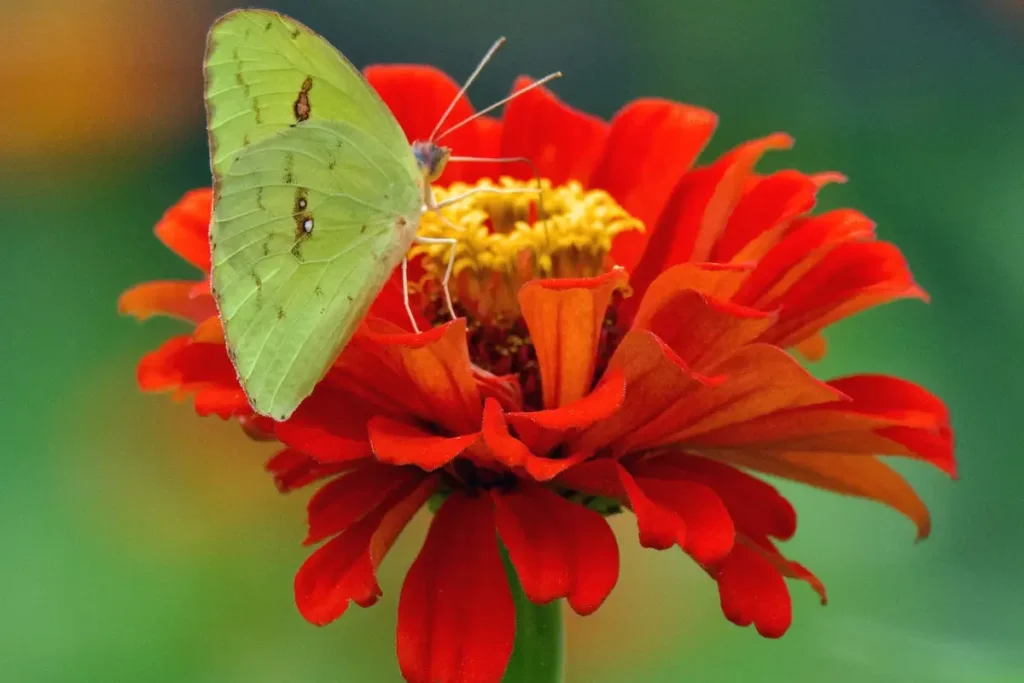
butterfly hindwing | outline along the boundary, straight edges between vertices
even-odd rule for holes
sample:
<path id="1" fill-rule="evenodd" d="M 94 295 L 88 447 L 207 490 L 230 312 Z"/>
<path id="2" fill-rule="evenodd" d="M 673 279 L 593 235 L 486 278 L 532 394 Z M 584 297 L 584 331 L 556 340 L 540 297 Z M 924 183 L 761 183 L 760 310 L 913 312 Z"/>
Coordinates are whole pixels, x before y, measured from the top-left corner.
<path id="1" fill-rule="evenodd" d="M 412 170 L 398 160 L 372 136 L 347 124 L 310 120 L 247 148 L 230 166 L 217 189 L 212 226 L 212 288 L 219 307 L 227 345 L 241 383 L 255 411 L 283 421 L 312 390 L 357 327 L 379 290 L 407 251 L 419 218 L 421 191 Z"/>

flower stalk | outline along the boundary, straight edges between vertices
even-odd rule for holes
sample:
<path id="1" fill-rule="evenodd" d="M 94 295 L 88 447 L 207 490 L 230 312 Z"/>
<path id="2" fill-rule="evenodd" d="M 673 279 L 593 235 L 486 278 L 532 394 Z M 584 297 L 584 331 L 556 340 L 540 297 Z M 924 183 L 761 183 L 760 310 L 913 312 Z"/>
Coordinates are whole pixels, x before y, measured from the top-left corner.
<path id="1" fill-rule="evenodd" d="M 503 550 L 502 555 L 515 606 L 516 624 L 516 634 L 514 648 L 502 683 L 562 683 L 565 679 L 563 611 L 562 600 L 554 600 L 543 605 L 535 604 L 528 599 L 507 554 Z"/>

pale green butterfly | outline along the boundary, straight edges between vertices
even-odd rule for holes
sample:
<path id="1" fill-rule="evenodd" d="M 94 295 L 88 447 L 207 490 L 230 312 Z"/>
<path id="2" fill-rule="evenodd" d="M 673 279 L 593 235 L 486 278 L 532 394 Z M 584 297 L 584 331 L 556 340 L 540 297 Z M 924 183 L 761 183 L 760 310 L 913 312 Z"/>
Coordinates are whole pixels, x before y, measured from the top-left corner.
<path id="1" fill-rule="evenodd" d="M 451 243 L 453 258 L 455 239 L 431 240 L 416 235 L 421 216 L 479 191 L 520 192 L 525 190 L 475 189 L 437 204 L 430 188 L 448 161 L 481 161 L 472 157 L 456 157 L 435 142 L 471 119 L 436 134 L 455 104 L 505 39 L 496 42 L 467 80 L 428 140 L 409 143 L 395 118 L 361 73 L 325 39 L 291 18 L 265 10 L 235 10 L 216 21 L 209 33 L 205 65 L 207 119 L 214 186 L 214 207 L 210 234 L 212 254 L 211 286 L 223 323 L 226 347 L 253 410 L 284 421 L 313 390 L 352 335 L 395 268 L 402 264 L 406 308 L 415 328 L 408 297 L 406 254 L 414 241 Z M 483 115 L 526 90 L 522 90 L 473 115 Z M 446 276 L 443 285 L 449 312 L 454 318 Z M 561 75 L 556 72 L 531 84 L 533 88 Z"/>

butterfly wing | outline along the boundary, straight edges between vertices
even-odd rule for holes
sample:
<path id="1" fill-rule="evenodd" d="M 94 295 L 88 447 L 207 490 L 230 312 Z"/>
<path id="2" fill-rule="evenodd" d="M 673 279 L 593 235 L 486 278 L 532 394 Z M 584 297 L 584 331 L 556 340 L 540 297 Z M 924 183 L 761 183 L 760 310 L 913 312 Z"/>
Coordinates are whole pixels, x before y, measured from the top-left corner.
<path id="1" fill-rule="evenodd" d="M 240 151 L 304 120 L 343 120 L 358 128 L 376 133 L 384 146 L 398 156 L 410 154 L 406 138 L 390 111 L 357 69 L 326 40 L 294 19 L 266 10 L 235 10 L 218 19 L 209 32 L 204 70 L 206 86 L 205 91 L 212 170 L 216 182 Z"/>
<path id="2" fill-rule="evenodd" d="M 207 99 L 215 193 L 211 230 L 212 286 L 224 327 L 226 344 L 241 383 L 255 411 L 279 420 L 286 419 L 311 391 L 353 333 L 385 281 L 404 256 L 415 233 L 422 201 L 422 177 L 399 125 L 358 71 L 325 41 L 293 21 L 269 12 L 240 10 L 219 21 L 211 31 L 207 71 Z"/>

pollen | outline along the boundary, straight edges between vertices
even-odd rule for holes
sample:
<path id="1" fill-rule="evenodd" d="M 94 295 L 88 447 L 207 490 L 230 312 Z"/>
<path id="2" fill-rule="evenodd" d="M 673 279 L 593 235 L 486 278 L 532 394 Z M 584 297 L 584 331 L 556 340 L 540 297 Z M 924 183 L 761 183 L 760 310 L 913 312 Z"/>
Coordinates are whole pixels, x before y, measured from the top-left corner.
<path id="1" fill-rule="evenodd" d="M 431 238 L 455 238 L 455 263 L 449 285 L 454 302 L 474 319 L 494 324 L 513 324 L 519 317 L 517 295 L 521 285 L 532 279 L 592 277 L 612 269 L 610 253 L 615 236 L 626 231 L 643 231 L 644 227 L 603 190 L 586 190 L 576 181 L 554 187 L 548 179 L 534 180 L 525 181 L 503 177 L 496 183 L 488 178 L 471 185 L 457 182 L 446 188 L 433 188 L 438 204 L 477 190 L 437 212 L 427 212 L 420 221 L 419 236 Z M 428 299 L 437 300 L 441 293 L 440 284 L 447 269 L 451 247 L 447 244 L 418 244 L 410 251 L 410 258 L 421 256 L 424 275 L 418 284 Z M 501 189 L 502 193 L 478 191 L 485 188 Z"/>

